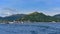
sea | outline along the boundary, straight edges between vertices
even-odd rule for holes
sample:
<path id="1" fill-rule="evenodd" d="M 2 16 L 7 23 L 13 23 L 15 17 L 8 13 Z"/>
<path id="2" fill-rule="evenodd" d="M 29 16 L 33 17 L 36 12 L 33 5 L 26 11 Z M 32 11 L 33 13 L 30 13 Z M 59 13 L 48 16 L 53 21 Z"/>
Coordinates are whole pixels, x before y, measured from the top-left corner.
<path id="1" fill-rule="evenodd" d="M 60 22 L 55 23 L 51 22 L 37 22 L 35 23 L 29 23 L 17 24 L 0 24 L 0 34 L 60 34 Z"/>

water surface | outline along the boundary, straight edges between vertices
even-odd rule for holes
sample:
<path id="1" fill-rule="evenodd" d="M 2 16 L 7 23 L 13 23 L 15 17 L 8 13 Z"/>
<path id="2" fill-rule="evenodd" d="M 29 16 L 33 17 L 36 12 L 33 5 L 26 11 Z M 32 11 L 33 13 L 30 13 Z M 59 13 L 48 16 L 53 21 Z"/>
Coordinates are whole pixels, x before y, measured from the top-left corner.
<path id="1" fill-rule="evenodd" d="M 40 22 L 42 23 L 31 23 L 19 24 L 0 24 L 0 34 L 60 34 L 60 23 L 44 23 Z"/>

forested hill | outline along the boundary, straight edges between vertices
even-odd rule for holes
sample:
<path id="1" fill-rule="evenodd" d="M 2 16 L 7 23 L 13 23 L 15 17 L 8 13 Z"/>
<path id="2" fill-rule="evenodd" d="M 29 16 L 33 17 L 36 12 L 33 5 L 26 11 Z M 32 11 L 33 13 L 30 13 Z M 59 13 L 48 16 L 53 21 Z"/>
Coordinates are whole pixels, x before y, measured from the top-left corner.
<path id="1" fill-rule="evenodd" d="M 60 16 L 59 18 L 55 18 L 59 16 L 54 15 L 56 16 L 49 16 L 42 13 L 36 12 L 32 12 L 34 13 L 26 14 L 17 14 L 5 17 L 0 17 L 0 22 L 7 21 L 15 21 L 13 20 L 20 21 L 25 21 L 38 22 L 52 22 L 53 21 L 60 22 Z"/>
<path id="2" fill-rule="evenodd" d="M 32 21 L 33 21 L 36 22 L 34 21 L 39 22 L 49 22 L 56 21 L 56 22 L 60 21 L 60 19 L 56 18 L 55 17 L 46 15 L 42 13 L 36 12 L 29 14 L 26 16 L 20 19 L 20 20 L 25 21 L 29 21 L 27 20 Z"/>
<path id="3" fill-rule="evenodd" d="M 57 14 L 52 17 L 59 18 L 60 18 L 60 14 Z"/>
<path id="4" fill-rule="evenodd" d="M 4 17 L 0 17 L 0 22 L 2 22 L 5 21 L 3 22 L 8 21 L 12 21 L 16 20 L 25 16 L 25 14 L 17 14 L 13 15 Z"/>

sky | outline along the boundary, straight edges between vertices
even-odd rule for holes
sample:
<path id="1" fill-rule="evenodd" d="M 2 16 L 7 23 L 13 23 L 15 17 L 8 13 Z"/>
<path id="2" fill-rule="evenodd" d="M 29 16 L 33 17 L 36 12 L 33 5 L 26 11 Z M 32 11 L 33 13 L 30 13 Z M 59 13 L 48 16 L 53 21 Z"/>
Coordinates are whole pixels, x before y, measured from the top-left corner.
<path id="1" fill-rule="evenodd" d="M 2 17 L 11 15 L 16 14 L 27 14 L 37 11 L 37 12 L 41 12 L 47 15 L 54 16 L 52 15 L 60 14 L 60 0 L 0 0 L 0 16 L 2 16 Z"/>

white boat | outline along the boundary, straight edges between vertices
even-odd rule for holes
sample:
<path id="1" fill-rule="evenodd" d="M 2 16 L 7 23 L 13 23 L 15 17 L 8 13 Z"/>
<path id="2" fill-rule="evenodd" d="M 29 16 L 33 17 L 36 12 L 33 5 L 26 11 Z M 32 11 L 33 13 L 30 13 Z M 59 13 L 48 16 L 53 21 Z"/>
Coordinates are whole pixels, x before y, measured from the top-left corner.
<path id="1" fill-rule="evenodd" d="M 54 21 L 52 21 L 52 23 L 57 23 Z"/>

